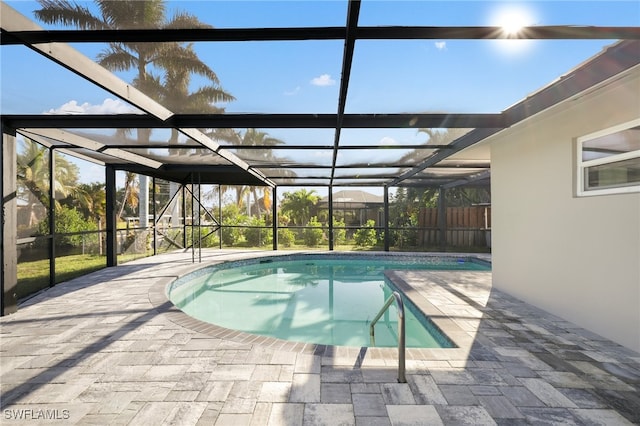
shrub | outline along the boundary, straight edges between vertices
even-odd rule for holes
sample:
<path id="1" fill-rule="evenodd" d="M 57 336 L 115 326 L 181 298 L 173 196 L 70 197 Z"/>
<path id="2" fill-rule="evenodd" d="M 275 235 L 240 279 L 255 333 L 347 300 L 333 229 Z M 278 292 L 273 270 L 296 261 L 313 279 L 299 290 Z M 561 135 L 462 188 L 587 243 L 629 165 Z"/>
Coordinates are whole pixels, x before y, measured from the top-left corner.
<path id="1" fill-rule="evenodd" d="M 290 229 L 284 228 L 280 228 L 282 229 L 278 229 L 278 245 L 281 245 L 285 247 L 290 247 L 294 244 L 295 240 L 295 234 Z"/>
<path id="2" fill-rule="evenodd" d="M 346 241 L 346 229 L 345 224 L 343 220 L 337 220 L 334 218 L 333 224 L 333 228 L 334 244 L 344 244 Z"/>
<path id="3" fill-rule="evenodd" d="M 63 234 L 87 231 L 97 231 L 97 227 L 95 223 L 85 220 L 82 214 L 74 208 L 63 206 L 55 210 L 55 233 L 58 234 L 56 238 L 56 243 L 60 245 L 73 246 L 78 247 L 84 243 L 97 244 L 98 240 L 97 234 L 89 235 L 59 235 Z M 48 216 L 38 223 L 38 233 L 42 235 L 50 235 Z"/>
<path id="4" fill-rule="evenodd" d="M 225 218 L 222 222 L 221 238 L 224 245 L 229 246 L 234 246 L 243 238 L 243 234 L 244 228 L 236 226 L 242 225 L 237 218 Z"/>
<path id="5" fill-rule="evenodd" d="M 230 204 L 222 207 L 222 219 L 221 223 L 222 227 L 221 234 L 222 243 L 226 246 L 234 246 L 244 238 L 244 228 L 242 227 L 248 219 L 246 215 L 242 214 L 239 207 L 235 204 Z"/>
<path id="6" fill-rule="evenodd" d="M 278 222 L 279 226 L 285 226 L 289 224 L 290 223 L 290 219 L 289 216 L 283 213 L 279 213 L 278 216 Z"/>
<path id="7" fill-rule="evenodd" d="M 244 235 L 247 242 L 250 246 L 255 247 L 261 247 L 268 244 L 272 242 L 272 233 L 271 229 L 265 228 L 266 224 L 264 218 L 254 218 L 249 218 L 247 225 L 252 227 L 247 227 L 244 231 Z"/>
<path id="8" fill-rule="evenodd" d="M 357 230 L 354 235 L 355 245 L 361 247 L 371 247 L 377 245 L 377 237 L 375 228 L 374 227 L 376 222 L 372 220 L 368 220 L 365 225 L 365 227 Z"/>
<path id="9" fill-rule="evenodd" d="M 323 232 L 321 223 L 317 221 L 317 217 L 312 217 L 310 221 L 307 223 L 307 227 L 303 233 L 303 237 L 304 243 L 308 246 L 313 247 L 318 246 L 323 239 Z"/>
<path id="10" fill-rule="evenodd" d="M 218 233 L 217 231 L 211 232 L 213 228 L 209 227 L 202 227 L 201 232 L 201 247 L 206 248 L 217 247 L 219 244 Z"/>

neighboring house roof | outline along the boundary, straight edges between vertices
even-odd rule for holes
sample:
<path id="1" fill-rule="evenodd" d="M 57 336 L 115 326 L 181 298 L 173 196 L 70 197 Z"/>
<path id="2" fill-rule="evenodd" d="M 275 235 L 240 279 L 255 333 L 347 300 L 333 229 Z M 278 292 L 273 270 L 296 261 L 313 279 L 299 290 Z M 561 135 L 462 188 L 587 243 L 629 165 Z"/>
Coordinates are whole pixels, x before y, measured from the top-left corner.
<path id="1" fill-rule="evenodd" d="M 382 196 L 375 195 L 365 191 L 359 190 L 344 190 L 333 193 L 333 203 L 349 203 L 372 204 L 384 204 L 384 200 Z M 328 203 L 328 196 L 324 196 L 319 202 L 320 204 L 324 204 Z"/>

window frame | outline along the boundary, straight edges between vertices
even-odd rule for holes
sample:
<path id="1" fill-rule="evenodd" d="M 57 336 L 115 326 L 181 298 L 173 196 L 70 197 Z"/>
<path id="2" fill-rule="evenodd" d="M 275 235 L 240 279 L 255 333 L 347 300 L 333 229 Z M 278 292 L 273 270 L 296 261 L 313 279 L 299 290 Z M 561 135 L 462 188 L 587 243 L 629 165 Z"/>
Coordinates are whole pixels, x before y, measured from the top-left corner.
<path id="1" fill-rule="evenodd" d="M 638 118 L 618 125 L 585 135 L 581 136 L 577 138 L 577 162 L 576 173 L 577 171 L 576 188 L 576 193 L 578 197 L 640 192 L 640 183 L 632 185 L 620 186 L 614 186 L 598 189 L 587 189 L 585 175 L 586 171 L 591 167 L 615 163 L 626 160 L 640 158 L 640 149 L 623 153 L 590 160 L 583 160 L 583 148 L 584 144 L 594 139 L 609 135 L 629 129 L 640 126 L 640 118 Z"/>

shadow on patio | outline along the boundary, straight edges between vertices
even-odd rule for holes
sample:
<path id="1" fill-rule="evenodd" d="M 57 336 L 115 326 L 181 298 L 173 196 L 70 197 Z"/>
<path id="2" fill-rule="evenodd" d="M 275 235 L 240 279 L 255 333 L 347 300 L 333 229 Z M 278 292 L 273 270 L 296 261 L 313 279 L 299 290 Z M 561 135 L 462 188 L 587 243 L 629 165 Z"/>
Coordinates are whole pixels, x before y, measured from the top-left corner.
<path id="1" fill-rule="evenodd" d="M 401 272 L 403 279 L 428 296 L 429 301 L 472 338 L 464 352 L 458 349 L 410 350 L 407 357 L 407 383 L 397 383 L 397 353 L 376 348 L 350 348 L 268 341 L 219 328 L 203 328 L 160 297 L 167 282 L 185 270 L 200 266 L 191 264 L 189 255 L 168 255 L 87 275 L 37 296 L 18 312 L 0 320 L 2 343 L 1 355 L 2 410 L 8 424 L 19 416 L 65 414 L 75 423 L 142 424 L 178 422 L 184 424 L 267 424 L 282 425 L 355 423 L 376 424 L 500 424 L 563 423 L 626 424 L 640 422 L 640 356 L 633 352 L 487 286 L 474 284 L 465 278 L 437 282 L 413 271 Z M 247 254 L 223 252 L 208 259 L 236 258 Z"/>

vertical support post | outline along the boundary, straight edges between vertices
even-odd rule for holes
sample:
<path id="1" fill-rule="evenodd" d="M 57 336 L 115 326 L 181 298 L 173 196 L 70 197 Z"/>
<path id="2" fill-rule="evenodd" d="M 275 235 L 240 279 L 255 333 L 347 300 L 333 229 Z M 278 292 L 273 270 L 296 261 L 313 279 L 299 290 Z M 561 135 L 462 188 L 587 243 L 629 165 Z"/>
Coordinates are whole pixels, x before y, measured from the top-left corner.
<path id="1" fill-rule="evenodd" d="M 49 232 L 50 236 L 49 241 L 49 267 L 50 271 L 49 276 L 49 287 L 54 287 L 56 280 L 56 262 L 55 264 L 56 253 L 55 249 L 56 243 L 55 220 L 56 222 L 55 205 L 55 188 L 56 184 L 55 173 L 55 151 L 53 146 L 49 150 L 49 209 L 48 213 L 49 219 Z"/>
<path id="2" fill-rule="evenodd" d="M 2 316 L 17 312 L 17 223 L 17 169 L 16 134 L 14 129 L 9 129 L 2 125 L 2 146 L 0 152 L 0 170 L 2 174 L 2 182 L 0 186 L 0 197 L 2 201 L 2 214 L 0 228 L 0 251 L 1 271 L 0 275 L 1 281 L 0 304 Z"/>
<path id="3" fill-rule="evenodd" d="M 177 199 L 171 207 L 170 211 L 171 217 L 171 227 L 176 228 L 179 226 L 180 206 Z M 177 182 L 171 181 L 169 183 L 169 200 L 173 200 L 175 195 L 179 190 Z"/>
<path id="4" fill-rule="evenodd" d="M 116 205 L 116 172 L 114 167 L 110 165 L 105 165 L 105 180 L 106 214 L 106 256 L 107 266 L 117 266 L 117 228 Z"/>
<path id="5" fill-rule="evenodd" d="M 222 226 L 223 221 L 222 216 L 222 196 L 221 192 L 222 186 L 218 184 L 218 209 L 219 227 L 218 231 L 219 235 L 219 249 L 222 249 L 222 231 L 223 233 Z"/>
<path id="6" fill-rule="evenodd" d="M 201 221 L 201 194 L 201 174 L 202 173 L 198 172 L 198 212 L 197 210 L 198 218 L 198 249 L 199 263 L 203 262 L 202 261 L 202 244 Z"/>
<path id="7" fill-rule="evenodd" d="M 390 245 L 389 222 L 389 188 L 385 184 L 384 189 L 384 220 L 384 251 L 390 251 Z"/>
<path id="8" fill-rule="evenodd" d="M 183 247 L 186 248 L 187 246 L 187 229 L 186 218 L 187 220 L 186 212 L 187 214 L 186 205 L 186 183 L 182 183 L 181 185 L 182 197 L 182 201 L 183 209 L 182 207 L 183 233 Z"/>
<path id="9" fill-rule="evenodd" d="M 272 235 L 273 249 L 274 251 L 278 250 L 278 223 L 277 200 L 277 187 L 273 187 L 271 196 L 272 204 L 271 206 L 272 210 Z"/>
<path id="10" fill-rule="evenodd" d="M 144 228 L 144 232 L 146 236 L 148 224 L 149 206 L 149 177 L 143 174 L 139 174 L 139 187 L 138 194 L 139 200 L 138 204 L 139 214 L 139 227 Z"/>
<path id="11" fill-rule="evenodd" d="M 333 186 L 330 184 L 328 194 L 328 209 L 329 243 L 329 249 L 330 251 L 334 250 L 334 235 L 333 216 L 334 212 L 333 211 Z"/>
<path id="12" fill-rule="evenodd" d="M 153 229 L 153 256 L 157 255 L 157 223 L 158 217 L 157 219 L 156 202 L 156 180 L 154 176 L 152 179 L 152 205 L 153 225 L 152 223 Z"/>
<path id="13" fill-rule="evenodd" d="M 446 230 L 447 226 L 446 219 L 446 189 L 442 187 L 439 187 L 438 200 L 438 217 L 439 239 L 440 245 L 443 250 L 446 248 L 447 244 Z"/>
<path id="14" fill-rule="evenodd" d="M 195 232 L 194 228 L 195 214 L 195 201 L 196 203 L 194 192 L 194 184 L 193 173 L 190 174 L 191 180 L 191 198 L 192 202 L 191 209 L 191 245 L 192 259 L 192 263 L 195 263 Z"/>

